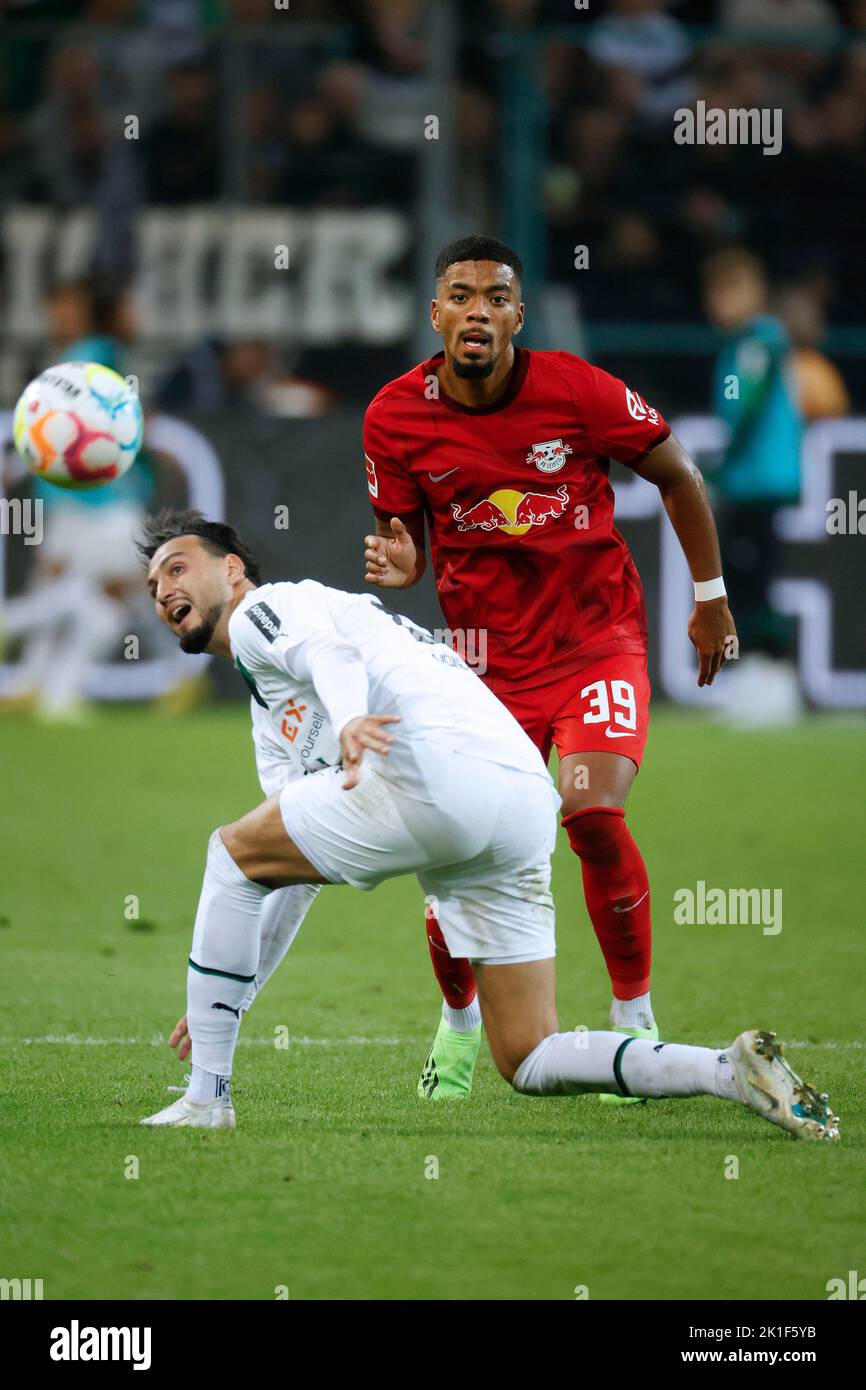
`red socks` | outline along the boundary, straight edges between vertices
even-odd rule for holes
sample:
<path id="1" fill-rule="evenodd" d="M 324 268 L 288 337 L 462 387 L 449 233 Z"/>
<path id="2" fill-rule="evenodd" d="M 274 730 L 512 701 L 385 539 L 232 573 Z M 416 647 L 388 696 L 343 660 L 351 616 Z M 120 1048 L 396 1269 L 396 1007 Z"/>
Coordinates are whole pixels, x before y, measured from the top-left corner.
<path id="1" fill-rule="evenodd" d="M 586 904 L 610 975 L 614 997 L 627 1000 L 649 992 L 651 955 L 651 915 L 648 877 L 642 856 L 625 823 L 625 812 L 623 808 L 599 806 L 577 811 L 563 819 L 571 845 L 581 862 Z"/>
<path id="2" fill-rule="evenodd" d="M 445 1001 L 451 1008 L 462 1009 L 471 1004 L 477 993 L 475 981 L 470 962 L 465 958 L 452 958 L 431 905 L 427 905 L 425 916 L 427 936 L 433 969 Z"/>

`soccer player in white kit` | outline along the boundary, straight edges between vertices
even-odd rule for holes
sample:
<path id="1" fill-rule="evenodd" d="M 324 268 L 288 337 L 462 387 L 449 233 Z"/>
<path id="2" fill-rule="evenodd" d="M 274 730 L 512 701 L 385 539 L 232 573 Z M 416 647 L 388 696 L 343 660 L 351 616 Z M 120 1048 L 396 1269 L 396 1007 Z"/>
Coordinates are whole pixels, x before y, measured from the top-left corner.
<path id="1" fill-rule="evenodd" d="M 156 609 L 187 652 L 207 651 L 234 661 L 251 690 L 256 757 L 267 799 L 253 811 L 211 835 L 189 962 L 186 1026 L 193 1050 L 190 1087 L 177 1101 L 141 1123 L 162 1126 L 235 1127 L 230 1080 L 242 1015 L 281 953 L 267 909 L 276 900 L 298 924 L 311 900 L 309 884 L 347 884 L 369 890 L 388 877 L 413 871 L 435 910 L 450 952 L 474 962 L 485 1029 L 495 1064 L 515 1089 L 532 1094 L 606 1092 L 648 1097 L 708 1094 L 742 1103 L 802 1138 L 835 1138 L 839 1129 L 826 1101 L 791 1072 L 772 1033 L 751 1029 L 726 1050 L 661 1043 L 610 1032 L 559 1032 L 555 1006 L 555 941 L 550 869 L 559 799 L 539 753 L 514 718 L 454 652 L 371 596 L 345 593 L 310 580 L 262 585 L 255 559 L 233 529 L 190 512 L 166 512 L 149 522 L 141 548 Z"/>

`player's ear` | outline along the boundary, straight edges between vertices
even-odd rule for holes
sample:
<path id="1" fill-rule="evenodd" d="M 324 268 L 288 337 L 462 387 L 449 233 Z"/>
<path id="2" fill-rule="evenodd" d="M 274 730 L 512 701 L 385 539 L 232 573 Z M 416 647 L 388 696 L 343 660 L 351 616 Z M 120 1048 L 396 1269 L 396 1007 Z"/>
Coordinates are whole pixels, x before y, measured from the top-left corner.
<path id="1" fill-rule="evenodd" d="M 514 331 L 515 335 L 519 333 L 523 327 L 525 316 L 525 305 L 521 302 L 518 307 L 516 318 L 516 322 Z"/>
<path id="2" fill-rule="evenodd" d="M 430 318 L 432 326 L 437 333 L 440 331 L 440 320 L 438 299 L 434 298 L 431 302 Z"/>
<path id="3" fill-rule="evenodd" d="M 227 564 L 226 577 L 230 583 L 236 583 L 243 579 L 245 575 L 245 568 L 243 560 L 238 556 L 234 554 L 227 554 L 226 559 Z"/>

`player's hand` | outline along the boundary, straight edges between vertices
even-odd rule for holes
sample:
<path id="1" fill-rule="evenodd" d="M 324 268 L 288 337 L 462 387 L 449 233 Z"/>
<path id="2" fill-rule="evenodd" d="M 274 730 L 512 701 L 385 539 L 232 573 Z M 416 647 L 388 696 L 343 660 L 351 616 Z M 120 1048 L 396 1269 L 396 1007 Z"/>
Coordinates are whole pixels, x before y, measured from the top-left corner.
<path id="1" fill-rule="evenodd" d="M 411 535 L 399 518 L 393 517 L 390 522 L 394 538 L 369 534 L 365 538 L 365 558 L 366 566 L 365 581 L 382 587 L 407 588 L 414 580 L 417 558 L 416 547 Z"/>
<path id="2" fill-rule="evenodd" d="M 169 1045 L 177 1050 L 178 1061 L 184 1061 L 189 1056 L 191 1049 L 191 1040 L 188 1029 L 187 1018 L 184 1014 L 179 1020 L 169 1038 Z"/>
<path id="3" fill-rule="evenodd" d="M 737 650 L 737 638 L 735 624 L 724 596 L 717 599 L 696 603 L 688 624 L 688 635 L 698 654 L 699 661 L 698 686 L 711 685 L 726 659 L 735 655 Z"/>
<path id="4" fill-rule="evenodd" d="M 347 773 L 342 788 L 348 790 L 356 786 L 359 780 L 361 762 L 366 748 L 386 756 L 394 741 L 393 736 L 385 731 L 384 726 L 401 721 L 397 715 L 364 715 L 350 720 L 343 728 L 340 735 L 343 769 Z"/>

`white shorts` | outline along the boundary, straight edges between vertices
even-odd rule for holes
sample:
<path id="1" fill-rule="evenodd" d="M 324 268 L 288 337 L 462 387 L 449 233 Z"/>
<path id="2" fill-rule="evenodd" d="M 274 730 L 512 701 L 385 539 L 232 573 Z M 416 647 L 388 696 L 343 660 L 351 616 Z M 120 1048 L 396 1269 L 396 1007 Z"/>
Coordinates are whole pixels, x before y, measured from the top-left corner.
<path id="1" fill-rule="evenodd" d="M 358 787 L 343 791 L 344 770 L 334 767 L 293 781 L 280 792 L 280 807 L 287 834 L 326 881 L 370 889 L 389 877 L 414 872 L 438 920 L 451 955 L 490 964 L 519 963 L 555 956 L 554 908 L 550 889 L 550 857 L 554 847 L 560 798 L 549 777 L 466 756 L 434 742 L 404 745 L 399 758 L 365 754 Z"/>

